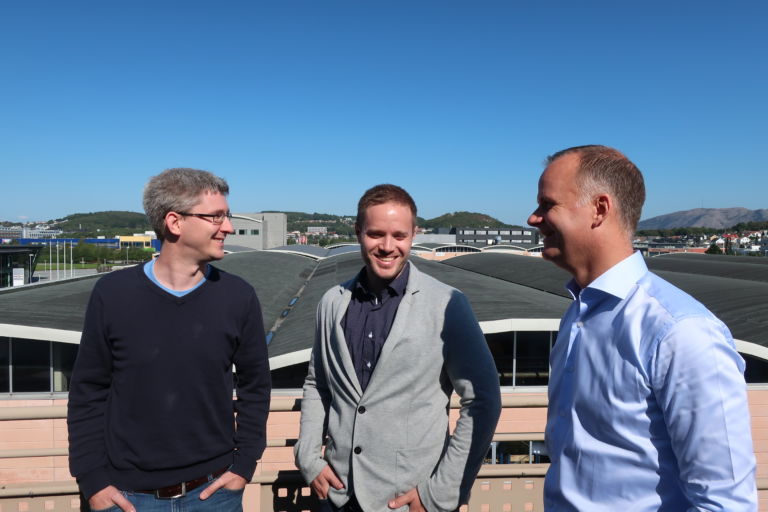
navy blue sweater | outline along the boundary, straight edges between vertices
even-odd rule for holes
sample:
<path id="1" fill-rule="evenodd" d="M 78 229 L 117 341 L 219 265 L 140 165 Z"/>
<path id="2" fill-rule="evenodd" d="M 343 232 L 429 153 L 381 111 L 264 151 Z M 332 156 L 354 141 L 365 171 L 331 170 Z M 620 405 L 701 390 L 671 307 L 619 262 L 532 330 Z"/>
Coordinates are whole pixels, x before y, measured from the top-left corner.
<path id="1" fill-rule="evenodd" d="M 261 310 L 254 289 L 243 280 L 213 267 L 205 284 L 180 298 L 163 291 L 148 279 L 140 265 L 102 277 L 94 287 L 87 310 L 81 342 L 70 385 L 68 412 L 70 467 L 86 499 L 110 484 L 122 490 L 155 489 L 196 478 L 232 464 L 232 471 L 250 481 L 266 444 L 266 425 L 270 395 L 270 376 Z M 233 362 L 236 370 L 237 400 L 233 401 Z M 236 429 L 233 412 L 237 413 Z"/>

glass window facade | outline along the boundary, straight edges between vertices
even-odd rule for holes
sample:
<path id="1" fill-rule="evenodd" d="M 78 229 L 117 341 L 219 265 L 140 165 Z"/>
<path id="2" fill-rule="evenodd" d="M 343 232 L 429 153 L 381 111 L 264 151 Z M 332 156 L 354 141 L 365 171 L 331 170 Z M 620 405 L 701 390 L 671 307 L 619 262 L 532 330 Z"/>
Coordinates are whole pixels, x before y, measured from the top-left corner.
<path id="1" fill-rule="evenodd" d="M 71 379 L 72 371 L 77 353 L 78 345 L 67 344 L 63 343 L 52 343 L 52 390 L 55 392 L 65 392 L 69 390 L 69 383 Z"/>
<path id="2" fill-rule="evenodd" d="M 484 462 L 487 464 L 530 464 L 549 463 L 550 459 L 546 454 L 546 448 L 543 441 L 504 441 L 500 442 L 493 442 Z"/>
<path id="3" fill-rule="evenodd" d="M 516 356 L 515 386 L 547 386 L 549 373 L 549 357 L 552 341 L 556 335 L 548 331 L 536 332 L 518 331 L 515 336 Z"/>
<path id="4" fill-rule="evenodd" d="M 750 355 L 741 354 L 746 363 L 745 376 L 746 383 L 768 383 L 768 361 L 763 360 Z"/>
<path id="5" fill-rule="evenodd" d="M 50 368 L 50 342 L 33 340 L 22 340 L 14 339 L 11 344 L 11 388 L 12 392 L 45 392 L 51 390 Z"/>
<path id="6" fill-rule="evenodd" d="M 78 345 L 30 339 L 0 337 L 0 394 L 18 394 L 64 392 L 69 391 L 69 384 L 77 352 Z"/>
<path id="7" fill-rule="evenodd" d="M 0 247 L 0 288 L 15 286 L 30 283 L 37 257 L 40 251 L 40 247 Z"/>
<path id="8" fill-rule="evenodd" d="M 547 386 L 549 373 L 549 353 L 557 333 L 549 331 L 511 331 L 509 332 L 486 334 L 486 339 L 496 364 L 501 386 Z"/>
<path id="9" fill-rule="evenodd" d="M 0 337 L 0 395 L 39 393 L 44 394 L 68 392 L 78 346 L 74 344 L 16 338 Z M 558 335 L 556 331 L 512 331 L 484 335 L 495 361 L 500 385 L 504 387 L 546 387 L 549 377 L 549 355 Z M 302 388 L 307 372 L 307 362 L 271 371 L 274 389 Z M 745 378 L 747 383 L 768 383 L 768 361 L 750 355 L 742 354 L 746 362 Z M 511 445 L 498 446 L 497 460 L 506 460 L 503 454 L 520 455 L 519 450 Z"/>
<path id="10" fill-rule="evenodd" d="M 8 338 L 0 337 L 0 393 L 10 393 L 10 342 Z"/>

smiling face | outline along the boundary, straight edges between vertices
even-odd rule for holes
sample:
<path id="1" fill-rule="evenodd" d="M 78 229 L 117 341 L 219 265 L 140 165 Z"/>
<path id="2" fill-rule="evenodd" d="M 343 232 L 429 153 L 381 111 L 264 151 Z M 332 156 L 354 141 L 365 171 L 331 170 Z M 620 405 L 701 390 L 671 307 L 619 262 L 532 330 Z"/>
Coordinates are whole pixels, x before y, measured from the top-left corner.
<path id="1" fill-rule="evenodd" d="M 208 219 L 188 215 L 181 218 L 179 242 L 185 247 L 187 254 L 198 262 L 207 262 L 222 259 L 224 255 L 224 241 L 227 235 L 234 232 L 230 219 L 225 218 L 223 224 L 214 224 Z M 227 213 L 229 209 L 226 197 L 219 193 L 205 192 L 200 195 L 200 199 L 196 205 L 189 209 L 189 213 L 214 214 Z"/>
<path id="2" fill-rule="evenodd" d="M 367 207 L 362 225 L 356 225 L 356 234 L 361 247 L 362 256 L 366 266 L 368 285 L 372 291 L 381 291 L 403 271 L 409 256 L 414 234 L 414 217 L 408 206 L 392 202 Z"/>
<path id="3" fill-rule="evenodd" d="M 594 217 L 594 210 L 590 201 L 581 204 L 582 195 L 576 180 L 580 157 L 576 152 L 565 155 L 550 163 L 541 176 L 539 181 L 537 202 L 539 207 L 528 218 L 528 224 L 539 229 L 544 238 L 542 256 L 575 275 L 588 266 L 593 246 L 590 236 Z"/>

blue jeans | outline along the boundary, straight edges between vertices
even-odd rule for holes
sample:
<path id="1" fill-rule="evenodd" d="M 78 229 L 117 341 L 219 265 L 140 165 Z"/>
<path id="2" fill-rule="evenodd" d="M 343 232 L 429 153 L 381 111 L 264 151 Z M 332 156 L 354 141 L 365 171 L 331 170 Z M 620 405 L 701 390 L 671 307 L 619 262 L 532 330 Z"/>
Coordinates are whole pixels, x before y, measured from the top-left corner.
<path id="1" fill-rule="evenodd" d="M 152 495 L 127 491 L 121 491 L 124 496 L 133 504 L 138 512 L 243 512 L 242 504 L 243 490 L 234 491 L 222 487 L 205 500 L 200 500 L 198 495 L 210 484 L 204 484 L 179 498 L 159 499 Z M 120 512 L 120 507 L 114 506 L 99 512 Z"/>

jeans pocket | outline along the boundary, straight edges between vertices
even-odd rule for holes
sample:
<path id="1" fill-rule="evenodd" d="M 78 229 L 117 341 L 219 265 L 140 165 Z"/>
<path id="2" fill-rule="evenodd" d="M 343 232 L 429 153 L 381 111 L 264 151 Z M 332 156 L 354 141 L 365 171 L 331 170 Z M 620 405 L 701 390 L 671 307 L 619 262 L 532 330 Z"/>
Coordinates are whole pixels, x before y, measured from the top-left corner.
<path id="1" fill-rule="evenodd" d="M 216 492 L 216 493 L 220 492 L 236 494 L 243 494 L 245 489 L 246 488 L 236 489 L 229 489 L 225 487 L 220 487 Z"/>
<path id="2" fill-rule="evenodd" d="M 123 510 L 121 509 L 117 505 L 113 505 L 109 507 L 102 509 L 94 509 L 89 507 L 90 512 L 115 512 Z"/>

